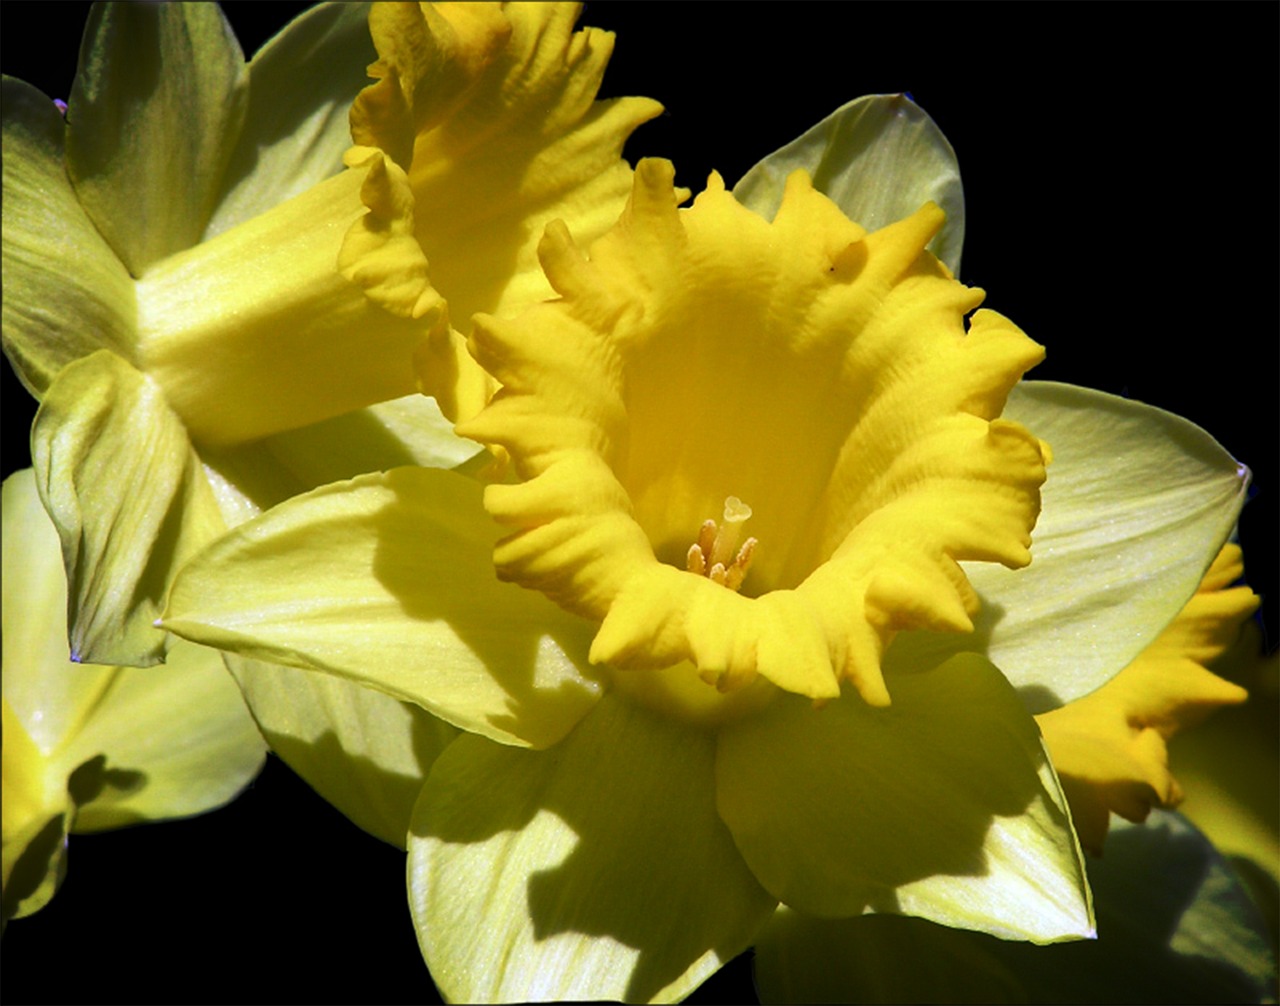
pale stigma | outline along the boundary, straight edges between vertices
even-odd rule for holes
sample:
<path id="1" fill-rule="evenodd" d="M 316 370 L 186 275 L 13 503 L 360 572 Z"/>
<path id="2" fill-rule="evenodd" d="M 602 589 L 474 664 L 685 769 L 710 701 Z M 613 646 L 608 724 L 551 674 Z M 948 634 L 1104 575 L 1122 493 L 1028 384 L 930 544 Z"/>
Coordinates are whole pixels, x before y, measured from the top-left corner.
<path id="1" fill-rule="evenodd" d="M 710 518 L 700 528 L 697 540 L 688 550 L 686 564 L 688 571 L 708 578 L 734 591 L 738 591 L 749 569 L 757 543 L 757 538 L 749 537 L 739 546 L 743 525 L 752 515 L 752 508 L 735 496 L 726 498 L 721 524 Z"/>

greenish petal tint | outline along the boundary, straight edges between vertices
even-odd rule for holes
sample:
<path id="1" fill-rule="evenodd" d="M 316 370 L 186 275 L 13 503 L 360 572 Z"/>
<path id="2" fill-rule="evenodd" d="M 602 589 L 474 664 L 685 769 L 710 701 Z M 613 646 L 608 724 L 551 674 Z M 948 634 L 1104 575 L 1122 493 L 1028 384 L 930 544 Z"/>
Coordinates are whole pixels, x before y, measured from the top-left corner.
<path id="1" fill-rule="evenodd" d="M 209 238 L 296 195 L 342 169 L 342 155 L 351 143 L 348 113 L 356 94 L 370 82 L 365 69 L 378 58 L 368 31 L 368 3 L 331 3 L 314 6 L 300 15 L 256 53 L 249 64 L 249 100 L 244 126 L 227 170 L 217 207 L 203 235 Z"/>
<path id="2" fill-rule="evenodd" d="M 928 201 L 936 202 L 946 213 L 947 222 L 927 247 L 958 276 L 964 235 L 964 199 L 957 159 L 951 146 L 933 120 L 906 95 L 867 95 L 848 103 L 796 139 L 755 164 L 732 189 L 742 203 L 771 221 L 780 205 L 785 179 L 795 170 L 804 169 L 811 175 L 815 188 L 833 200 L 849 218 L 871 231 L 908 217 Z"/>
<path id="3" fill-rule="evenodd" d="M 409 859 L 410 902 L 426 960 L 443 995 L 454 1001 L 626 1000 L 675 1002 L 750 943 L 776 904 L 752 877 L 715 810 L 713 736 L 664 720 L 609 696 L 556 748 L 539 753 L 502 746 L 469 735 L 459 738 L 438 760 L 415 812 Z"/>
<path id="4" fill-rule="evenodd" d="M 1041 942 L 1090 936 L 1094 928 L 1083 864 L 1060 789 L 1042 747 L 1037 728 L 1000 672 L 979 656 L 967 653 L 929 671 L 887 677 L 892 706 L 873 709 L 850 694 L 819 709 L 799 698 L 783 697 L 759 715 L 732 723 L 721 729 L 717 762 L 719 808 L 747 862 L 771 893 L 796 909 L 823 917 L 853 916 L 869 911 L 923 916 L 948 925 Z"/>
<path id="5" fill-rule="evenodd" d="M 342 678 L 227 656 L 228 663 L 259 726 L 274 751 L 328 801 L 364 830 L 399 848 L 405 848 L 412 809 L 435 757 L 457 736 L 457 730 L 418 707 Z"/>
<path id="6" fill-rule="evenodd" d="M 1156 811 L 1145 826 L 1116 821 L 1104 856 L 1088 864 L 1098 914 L 1098 940 L 1044 947 L 1002 941 L 913 919 L 872 916 L 845 920 L 821 920 L 780 909 L 756 947 L 756 979 L 762 1001 L 780 1003 L 909 1003 L 932 1002 L 1009 1003 L 1275 1003 L 1276 961 L 1267 929 L 1228 865 L 1191 826 L 1177 815 Z"/>
<path id="7" fill-rule="evenodd" d="M 135 278 L 151 263 L 198 243 L 217 203 L 226 166 L 246 115 L 248 74 L 242 52 L 220 9 L 214 4 L 153 4 L 107 3 L 92 8 L 85 31 L 76 78 L 68 103 L 67 168 L 82 205 Z"/>
<path id="8" fill-rule="evenodd" d="M 586 670 L 591 624 L 567 614 L 538 593 L 496 580 L 490 555 L 500 528 L 484 513 L 479 483 L 448 471 L 406 468 L 324 488 L 287 502 L 232 532 L 191 563 L 173 586 L 164 627 L 194 641 L 276 663 L 337 673 L 420 705 L 454 725 L 506 743 L 542 747 L 559 741 L 599 698 L 600 686 Z"/>
<path id="9" fill-rule="evenodd" d="M 167 636 L 154 627 L 172 576 L 188 557 L 223 530 L 223 520 L 180 420 L 169 409 L 160 390 L 149 379 L 109 351 L 98 351 L 65 367 L 49 389 L 32 428 L 32 449 L 37 485 L 46 508 L 57 527 L 70 586 L 69 627 L 72 660 L 110 664 L 149 664 L 162 660 Z"/>
<path id="10" fill-rule="evenodd" d="M 39 398 L 62 366 L 99 348 L 112 348 L 127 356 L 134 350 L 135 293 L 127 270 L 81 207 L 63 166 L 64 120 L 48 97 L 20 80 L 3 78 L 3 165 L 4 193 L 0 231 L 4 293 L 0 306 L 3 319 L 3 348 L 24 384 Z"/>
<path id="11" fill-rule="evenodd" d="M 1023 382 L 1014 389 L 1004 415 L 1025 425 L 1051 446 L 1053 458 L 1042 494 L 1042 511 L 1034 532 L 1030 567 L 1015 571 L 989 564 L 965 564 L 966 573 L 982 599 L 974 635 L 953 637 L 912 633 L 899 637 L 886 655 L 889 666 L 904 667 L 940 659 L 963 648 L 983 652 L 1018 688 L 1032 713 L 1045 712 L 1097 689 L 1133 660 L 1183 608 L 1234 526 L 1245 498 L 1249 473 L 1204 431 L 1182 418 L 1147 405 L 1082 388 L 1046 382 Z"/>
<path id="12" fill-rule="evenodd" d="M 442 416 L 434 399 L 417 394 L 383 403 L 294 430 L 268 437 L 247 449 L 259 448 L 270 455 L 271 463 L 283 467 L 296 477 L 299 487 L 295 493 L 369 472 L 410 465 L 433 468 L 456 468 L 482 451 L 479 444 L 453 434 L 453 425 Z"/>
<path id="13" fill-rule="evenodd" d="M 416 393 L 245 444 L 223 449 L 204 448 L 201 455 L 228 525 L 233 527 L 296 495 L 333 482 L 344 481 L 366 473 L 412 465 L 433 468 L 485 467 L 491 457 L 475 442 L 457 436 L 433 399 Z"/>

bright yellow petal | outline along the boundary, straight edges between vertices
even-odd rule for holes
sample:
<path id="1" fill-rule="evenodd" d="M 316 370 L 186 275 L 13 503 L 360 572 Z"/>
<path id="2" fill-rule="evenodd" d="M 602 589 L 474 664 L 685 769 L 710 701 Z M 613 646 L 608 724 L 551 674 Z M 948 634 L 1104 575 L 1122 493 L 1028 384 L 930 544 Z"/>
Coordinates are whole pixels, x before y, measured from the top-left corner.
<path id="1" fill-rule="evenodd" d="M 960 285 L 923 249 L 942 221 L 935 206 L 868 236 L 797 173 L 773 224 L 741 207 L 715 178 L 689 211 L 679 211 L 669 163 L 642 162 L 631 203 L 615 228 L 583 254 L 560 225 L 548 228 L 542 262 L 561 299 L 533 308 L 516 321 L 478 317 L 472 343 L 478 359 L 505 386 L 488 409 L 458 432 L 509 451 L 520 484 L 490 486 L 485 507 L 513 532 L 494 552 L 499 573 L 601 623 L 591 659 L 620 668 L 658 668 L 690 660 L 703 678 L 731 688 L 761 675 L 785 689 L 814 697 L 834 697 L 845 678 L 875 705 L 889 701 L 878 669 L 881 650 L 900 628 L 967 630 L 974 598 L 957 560 L 1025 564 L 1045 469 L 1040 444 L 1026 429 L 998 418 L 1007 393 L 1043 351 L 999 315 L 984 311 L 964 322 L 983 294 Z M 752 513 L 743 532 L 757 542 L 740 592 L 687 571 L 705 520 L 721 520 L 731 496 Z"/>
<path id="2" fill-rule="evenodd" d="M 163 388 L 168 404 L 182 419 L 194 440 L 203 444 L 232 444 L 295 428 L 417 391 L 413 353 L 434 327 L 445 324 L 437 297 L 408 319 L 377 306 L 340 275 L 336 265 L 346 230 L 361 213 L 362 172 L 351 170 L 312 187 L 304 193 L 213 238 L 169 256 L 151 266 L 137 283 L 139 366 Z"/>
<path id="3" fill-rule="evenodd" d="M 343 256 L 344 273 L 390 310 L 412 313 L 433 297 L 446 298 L 453 323 L 463 330 L 474 311 L 512 313 L 553 293 L 537 265 L 536 246 L 545 223 L 559 217 L 588 239 L 604 231 L 620 212 L 630 187 L 631 169 L 621 157 L 622 144 L 636 127 L 662 111 L 656 103 L 640 97 L 595 101 L 614 36 L 595 29 L 572 30 L 580 5 L 564 3 L 532 4 L 376 4 L 369 23 L 380 58 L 370 70 L 379 81 L 361 93 L 352 110 L 354 147 L 347 162 L 371 165 L 365 197 L 370 213 L 351 230 Z M 459 338 L 443 338 L 419 359 L 423 385 L 452 417 L 473 415 L 493 389 L 465 355 Z"/>
<path id="4" fill-rule="evenodd" d="M 1205 666 L 1226 651 L 1234 641 L 1244 620 L 1257 608 L 1260 599 L 1247 587 L 1227 587 L 1244 572 L 1239 546 L 1227 544 L 1206 574 L 1200 590 L 1166 629 L 1139 657 L 1097 691 L 1037 718 L 1069 798 L 1082 844 L 1100 854 L 1112 811 L 1131 821 L 1143 821 L 1153 806 L 1173 806 L 1182 800 L 1182 790 L 1168 767 L 1167 741 L 1178 731 L 1196 723 L 1219 706 L 1239 704 L 1248 697 L 1244 689 L 1209 672 Z"/>

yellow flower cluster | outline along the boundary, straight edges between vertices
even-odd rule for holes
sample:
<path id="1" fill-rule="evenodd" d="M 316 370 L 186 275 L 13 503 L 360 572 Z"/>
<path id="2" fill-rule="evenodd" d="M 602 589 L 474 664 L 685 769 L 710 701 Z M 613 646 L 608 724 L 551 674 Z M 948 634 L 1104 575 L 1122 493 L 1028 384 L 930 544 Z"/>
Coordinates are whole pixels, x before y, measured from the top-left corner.
<path id="1" fill-rule="evenodd" d="M 193 812 L 225 800 L 257 770 L 264 740 L 354 822 L 407 851 L 409 896 L 424 958 L 450 1000 L 679 999 L 749 946 L 786 947 L 791 917 L 842 940 L 861 915 L 896 915 L 1037 945 L 1089 938 L 1098 928 L 1083 849 L 1101 851 L 1112 810 L 1134 821 L 1179 799 L 1164 747 L 1173 732 L 1246 693 L 1206 671 L 1256 605 L 1231 535 L 1249 473 L 1194 425 L 1146 406 L 1063 385 L 1023 382 L 1045 350 L 957 279 L 962 199 L 952 151 L 931 120 L 904 96 L 859 99 L 754 168 L 732 192 L 716 173 L 691 203 L 668 160 L 625 161 L 623 144 L 662 108 L 648 98 L 597 99 L 614 37 L 576 24 L 577 4 L 384 3 L 312 9 L 246 64 L 214 6 L 97 7 L 66 119 L 31 86 L 5 78 L 4 351 L 41 406 L 32 433 L 34 471 L 5 482 L 4 919 L 32 911 L 53 895 L 66 831 Z M 68 612 L 69 649 L 20 633 L 22 592 Z M 44 558 L 27 557 L 7 536 L 39 530 Z M 170 742 L 142 750 L 129 732 L 144 720 Z M 114 665 L 71 680 L 67 659 Z M 292 93 L 277 106 L 261 97 L 284 78 Z"/>

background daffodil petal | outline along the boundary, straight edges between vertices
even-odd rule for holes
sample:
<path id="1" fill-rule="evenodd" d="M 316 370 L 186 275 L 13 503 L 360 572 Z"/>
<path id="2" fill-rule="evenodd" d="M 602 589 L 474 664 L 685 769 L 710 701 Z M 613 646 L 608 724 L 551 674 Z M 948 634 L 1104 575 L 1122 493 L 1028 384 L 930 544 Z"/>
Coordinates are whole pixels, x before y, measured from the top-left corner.
<path id="1" fill-rule="evenodd" d="M 218 204 L 203 234 L 205 239 L 272 208 L 341 170 L 343 153 L 350 145 L 349 109 L 354 96 L 368 81 L 365 68 L 376 58 L 368 27 L 368 3 L 321 3 L 303 12 L 257 52 L 248 64 L 249 87 L 248 104 L 243 126 L 222 183 Z"/>
<path id="2" fill-rule="evenodd" d="M 410 898 L 425 957 L 443 994 L 454 1001 L 612 1000 L 669 1002 L 681 999 L 749 943 L 776 905 L 748 871 L 714 807 L 714 737 L 648 713 L 609 695 L 553 750 L 534 752 L 499 746 L 474 736 L 462 736 L 437 761 L 417 807 L 410 844 Z"/>
<path id="3" fill-rule="evenodd" d="M 1105 857 L 1088 862 L 1099 923 L 1099 940 L 1040 947 L 942 927 L 917 919 L 872 916 L 845 920 L 819 920 L 781 909 L 761 936 L 756 949 L 756 982 L 762 1002 L 793 1003 L 880 1002 L 1086 1003 L 1091 1002 L 1205 1003 L 1273 1001 L 1276 959 L 1265 925 L 1234 873 L 1208 841 L 1178 815 L 1157 810 L 1145 827 L 1118 822 Z"/>
<path id="4" fill-rule="evenodd" d="M 246 112 L 248 75 L 241 50 L 219 7 L 205 4 L 118 4 L 101 4 L 91 9 L 82 44 L 80 64 L 68 103 L 67 170 L 81 203 L 135 278 L 153 262 L 199 242 L 220 195 L 223 176 Z"/>
<path id="5" fill-rule="evenodd" d="M 267 749 L 218 653 L 178 640 L 169 653 L 164 668 L 119 668 L 118 675 L 93 708 L 93 716 L 63 749 L 68 764 L 85 765 L 100 754 L 106 754 L 101 776 L 103 788 L 78 811 L 73 828 L 74 832 L 97 831 L 152 820 L 196 814 L 229 802 L 260 769 Z M 81 669 L 68 666 L 66 673 L 75 674 Z"/>
<path id="6" fill-rule="evenodd" d="M 4 574 L 3 640 L 5 916 L 30 913 L 47 901 L 61 876 L 64 839 L 68 830 L 89 831 L 202 812 L 230 800 L 261 768 L 266 748 L 217 652 L 177 642 L 163 670 L 70 664 L 66 638 L 66 600 L 58 537 L 39 500 L 32 470 L 24 470 L 5 480 L 3 492 Z"/>
<path id="7" fill-rule="evenodd" d="M 1 304 L 4 350 L 25 385 L 39 398 L 64 364 L 105 346 L 129 356 L 134 345 L 135 297 L 130 275 L 80 205 L 63 164 L 65 123 L 51 99 L 21 80 L 3 78 L 3 168 L 2 235 L 4 294 Z"/>
<path id="8" fill-rule="evenodd" d="M 226 660 L 258 725 L 275 753 L 329 802 L 365 831 L 401 849 L 405 846 L 412 810 L 434 758 L 457 736 L 457 730 L 414 705 L 346 679 L 227 655 Z"/>
<path id="9" fill-rule="evenodd" d="M 967 653 L 929 671 L 889 677 L 892 706 L 874 709 L 850 695 L 815 710 L 810 703 L 787 695 L 756 716 L 733 722 L 720 730 L 717 770 L 719 808 L 746 860 L 761 881 L 780 900 L 809 914 L 838 917 L 871 911 L 922 916 L 952 926 L 986 931 L 1008 938 L 1044 942 L 1090 936 L 1094 929 L 1080 850 L 1071 831 L 1066 803 L 1031 719 L 999 672 L 979 656 Z"/>
<path id="10" fill-rule="evenodd" d="M 0 833 L 3 837 L 0 853 L 0 931 L 9 919 L 27 916 L 44 907 L 56 892 L 66 870 L 66 837 L 69 830 L 73 807 L 66 785 L 50 784 L 50 765 L 10 706 L 7 698 L 0 697 L 0 709 L 3 719 L 3 749 L 2 782 L 4 798 L 0 806 Z"/>
<path id="11" fill-rule="evenodd" d="M 420 705 L 456 726 L 507 743 L 542 747 L 557 742 L 598 699 L 600 685 L 584 673 L 591 625 L 564 612 L 537 593 L 497 581 L 490 557 L 499 528 L 482 510 L 480 483 L 449 471 L 405 468 L 326 487 L 289 501 L 230 533 L 189 564 L 172 590 L 164 626 L 183 637 L 272 662 L 340 674 Z"/>
<path id="12" fill-rule="evenodd" d="M 1016 573 L 986 564 L 965 564 L 966 573 L 982 600 L 972 637 L 927 638 L 921 633 L 902 634 L 886 656 L 890 666 L 905 667 L 963 649 L 982 651 L 1018 688 L 1031 712 L 1044 712 L 1094 691 L 1131 662 L 1182 609 L 1233 528 L 1244 501 L 1249 471 L 1196 425 L 1162 410 L 1092 390 L 1048 382 L 1023 382 L 1012 391 L 1004 415 L 1027 425 L 1052 447 L 1053 458 L 1042 493 L 1042 511 L 1033 534 L 1032 563 Z"/>
<path id="13" fill-rule="evenodd" d="M 792 141 L 755 164 L 734 187 L 733 193 L 742 203 L 771 221 L 780 205 L 786 179 L 796 168 L 808 171 L 816 189 L 832 199 L 849 218 L 871 232 L 909 216 L 931 200 L 945 211 L 948 220 L 927 248 L 958 276 L 964 235 L 964 200 L 958 163 L 953 149 L 933 120 L 906 94 L 865 96 L 848 103 Z"/>
<path id="14" fill-rule="evenodd" d="M 70 637 L 72 660 L 114 664 L 148 664 L 160 661 L 167 646 L 165 634 L 154 627 L 172 575 L 195 549 L 221 532 L 224 526 L 217 505 L 180 420 L 171 412 L 158 386 L 115 354 L 102 349 L 65 367 L 50 387 L 32 428 L 32 451 L 38 489 L 60 536 L 66 569 L 70 571 Z"/>

